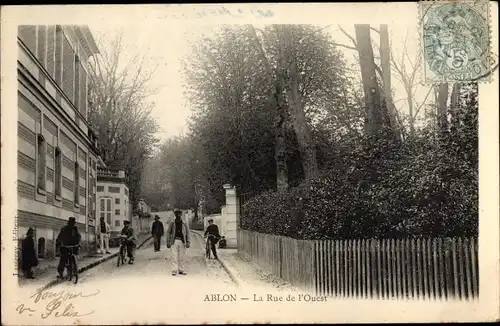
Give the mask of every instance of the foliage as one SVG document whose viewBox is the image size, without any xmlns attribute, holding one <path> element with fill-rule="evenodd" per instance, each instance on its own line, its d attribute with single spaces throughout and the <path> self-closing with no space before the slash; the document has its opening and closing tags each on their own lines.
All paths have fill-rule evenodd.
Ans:
<svg viewBox="0 0 500 326">
<path fill-rule="evenodd" d="M 413 103 L 413 89 L 405 99 L 413 104 L 412 122 L 408 125 L 384 101 L 389 98 L 389 79 L 379 80 L 380 70 L 374 57 L 370 36 L 370 25 L 358 26 L 354 47 L 359 57 L 358 71 L 363 67 L 364 77 L 359 82 L 349 70 L 331 35 L 315 27 L 305 25 L 255 28 L 237 25 L 220 27 L 214 35 L 193 45 L 193 51 L 184 64 L 187 94 L 193 112 L 188 135 L 167 141 L 156 156 L 148 162 L 148 195 L 155 196 L 155 205 L 167 204 L 188 208 L 203 203 L 205 213 L 216 213 L 224 203 L 224 191 L 221 185 L 228 183 L 237 186 L 239 193 L 258 193 L 243 205 L 242 228 L 304 239 L 477 235 L 478 221 L 477 85 L 453 85 L 450 104 L 446 109 L 447 99 L 432 105 L 425 103 Z M 276 191 L 277 175 L 277 118 L 284 116 L 277 114 L 276 84 L 282 84 L 286 120 L 285 127 L 288 190 Z M 304 161 L 304 143 L 313 143 L 307 150 L 314 153 L 319 172 L 312 178 Z M 428 121 L 416 121 L 417 113 L 425 105 Z M 286 66 L 287 59 L 295 65 L 293 69 Z M 437 123 L 444 115 L 447 124 Z M 392 67 L 387 61 L 382 72 Z M 301 133 L 300 128 L 308 128 L 307 132 Z M 281 76 L 280 67 L 286 72 Z M 299 121 L 302 113 L 305 121 Z"/>
<path fill-rule="evenodd" d="M 268 61 L 275 72 L 280 63 L 279 36 L 274 27 L 268 26 L 258 30 L 259 40 L 265 53 L 264 59 L 249 26 L 222 27 L 214 37 L 204 39 L 193 46 L 193 53 L 183 67 L 187 82 L 187 95 L 193 108 L 193 116 L 191 120 L 191 137 L 199 157 L 200 169 L 207 186 L 207 192 L 215 198 L 219 206 L 223 204 L 223 193 L 222 184 L 229 183 L 236 186 L 242 191 L 262 191 L 276 188 L 275 134 L 276 114 L 271 95 L 277 76 L 269 76 L 265 66 Z M 349 133 L 356 128 L 354 119 L 348 128 L 337 128 L 339 119 L 358 115 L 360 111 L 350 110 L 349 83 L 342 56 L 330 41 L 330 36 L 314 27 L 306 25 L 286 26 L 288 32 L 293 34 L 293 40 L 289 50 L 294 56 L 300 77 L 298 85 L 306 118 L 314 141 L 323 136 L 321 142 L 317 142 L 317 151 L 328 152 L 333 140 Z M 297 184 L 304 178 L 303 165 L 296 130 L 290 117 L 286 124 L 286 144 L 290 185 Z M 320 167 L 324 162 L 320 159 Z"/>
<path fill-rule="evenodd" d="M 125 170 L 129 178 L 130 199 L 134 202 L 140 197 L 140 187 L 145 160 L 152 152 L 157 141 L 154 135 L 159 128 L 151 114 L 151 110 L 154 104 L 147 100 L 150 94 L 147 84 L 152 74 L 144 69 L 144 57 L 136 56 L 123 65 L 123 50 L 121 34 L 119 34 L 106 46 L 100 45 L 101 52 L 100 57 L 89 65 L 89 120 L 99 139 L 101 156 L 109 169 Z"/>
<path fill-rule="evenodd" d="M 420 131 L 414 139 L 375 158 L 363 155 L 363 151 L 353 152 L 350 164 L 344 163 L 310 181 L 292 189 L 288 192 L 265 192 L 251 199 L 243 205 L 242 227 L 254 231 L 284 235 L 302 239 L 329 239 L 426 236 L 427 237 L 477 236 L 478 224 L 478 214 L 477 85 L 462 85 L 460 96 L 461 100 L 458 108 L 449 107 L 450 112 L 456 111 L 458 128 L 451 127 L 445 139 L 439 139 L 437 131 L 431 127 Z"/>
</svg>

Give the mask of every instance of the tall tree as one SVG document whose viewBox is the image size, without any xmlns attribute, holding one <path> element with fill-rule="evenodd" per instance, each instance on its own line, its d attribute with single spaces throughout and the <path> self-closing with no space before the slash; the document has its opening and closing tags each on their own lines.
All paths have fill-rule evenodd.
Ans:
<svg viewBox="0 0 500 326">
<path fill-rule="evenodd" d="M 104 162 L 111 168 L 125 170 L 129 178 L 130 197 L 134 202 L 140 195 L 140 187 L 145 160 L 152 152 L 157 142 L 154 135 L 158 127 L 150 112 L 154 104 L 147 99 L 153 93 L 148 84 L 154 71 L 148 71 L 145 67 L 146 58 L 136 55 L 127 62 L 123 62 L 123 51 L 122 34 L 118 33 L 112 40 L 100 39 L 101 54 L 89 65 L 89 120 L 99 139 L 101 152 Z"/>
<path fill-rule="evenodd" d="M 364 93 L 366 113 L 365 133 L 369 136 L 379 136 L 383 131 L 384 127 L 384 115 L 379 85 L 377 80 L 376 67 L 373 50 L 371 42 L 370 30 L 370 26 L 366 24 L 361 25 L 355 25 L 356 42 L 359 58 Z"/>
</svg>

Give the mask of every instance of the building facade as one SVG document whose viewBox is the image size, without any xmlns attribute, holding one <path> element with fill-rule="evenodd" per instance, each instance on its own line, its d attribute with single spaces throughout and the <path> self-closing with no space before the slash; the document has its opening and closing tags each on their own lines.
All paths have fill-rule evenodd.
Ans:
<svg viewBox="0 0 500 326">
<path fill-rule="evenodd" d="M 88 72 L 87 68 L 88 60 L 99 51 L 88 27 L 68 25 L 25 25 L 18 28 L 18 180 L 18 212 L 17 221 L 20 240 L 24 237 L 29 226 L 34 228 L 37 254 L 40 259 L 56 256 L 58 252 L 55 242 L 56 237 L 62 226 L 66 225 L 69 217 L 75 217 L 82 236 L 82 249 L 85 251 L 95 249 L 96 184 L 98 157 L 97 141 L 88 124 L 88 107 L 87 98 Z"/>
<path fill-rule="evenodd" d="M 132 221 L 132 206 L 129 197 L 129 189 L 127 185 L 127 178 L 124 171 L 120 171 L 98 168 L 97 175 L 97 194 L 98 200 L 97 217 L 104 217 L 111 227 L 112 232 L 112 236 L 120 232 L 123 227 L 123 223 L 125 220 Z"/>
</svg>

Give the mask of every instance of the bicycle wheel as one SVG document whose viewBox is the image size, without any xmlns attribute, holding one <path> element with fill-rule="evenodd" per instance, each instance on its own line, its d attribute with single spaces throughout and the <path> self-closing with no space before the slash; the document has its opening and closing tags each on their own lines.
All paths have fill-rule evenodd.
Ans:
<svg viewBox="0 0 500 326">
<path fill-rule="evenodd" d="M 74 279 L 74 284 L 77 284 L 79 276 L 78 273 L 78 267 L 77 263 L 76 256 L 72 255 L 71 260 L 71 265 L 73 273 Z"/>
<path fill-rule="evenodd" d="M 210 250 L 209 241 L 211 240 L 207 239 L 206 246 L 206 250 L 205 257 L 208 259 L 210 259 Z"/>
<path fill-rule="evenodd" d="M 71 256 L 72 255 L 68 256 L 66 263 L 66 267 L 67 273 L 68 281 L 72 281 L 73 275 L 73 271 L 71 261 Z"/>
<path fill-rule="evenodd" d="M 121 259 L 122 259 L 121 255 L 122 249 L 120 246 L 119 252 L 117 258 L 117 267 L 121 266 L 120 265 Z"/>
</svg>

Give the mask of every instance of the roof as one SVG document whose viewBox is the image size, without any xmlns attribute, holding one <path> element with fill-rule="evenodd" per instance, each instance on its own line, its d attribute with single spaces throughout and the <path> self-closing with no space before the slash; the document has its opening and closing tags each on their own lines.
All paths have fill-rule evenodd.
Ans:
<svg viewBox="0 0 500 326">
<path fill-rule="evenodd" d="M 107 167 L 101 156 L 98 156 L 98 166 L 104 168 L 106 168 Z"/>
<path fill-rule="evenodd" d="M 74 29 L 76 34 L 80 39 L 86 41 L 82 43 L 82 47 L 88 57 L 90 57 L 94 55 L 94 54 L 98 54 L 100 53 L 98 47 L 92 34 L 90 30 L 87 25 L 76 25 L 78 26 L 74 26 Z"/>
</svg>

